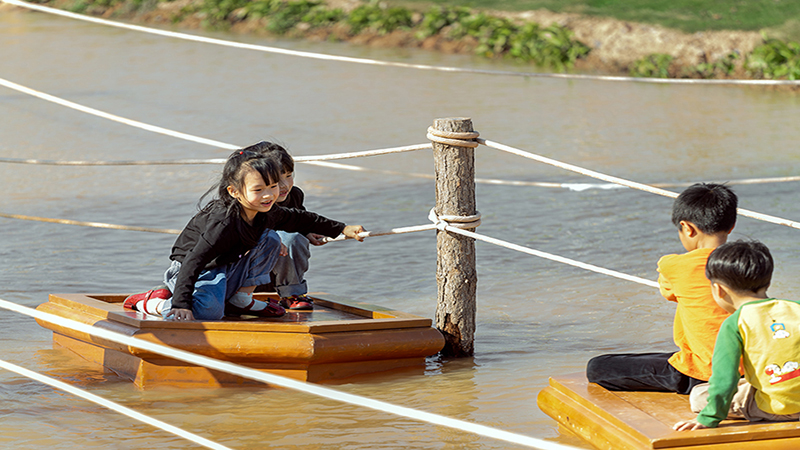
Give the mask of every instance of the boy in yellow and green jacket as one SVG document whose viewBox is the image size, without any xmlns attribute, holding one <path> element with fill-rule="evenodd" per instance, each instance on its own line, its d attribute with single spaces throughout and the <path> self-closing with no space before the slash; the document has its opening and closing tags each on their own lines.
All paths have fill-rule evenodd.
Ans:
<svg viewBox="0 0 800 450">
<path fill-rule="evenodd" d="M 767 297 L 773 269 L 773 259 L 767 247 L 763 243 L 739 241 L 720 246 L 710 254 L 706 267 L 706 276 L 711 282 L 712 295 L 719 306 L 733 314 L 723 322 L 718 335 L 712 359 L 712 375 L 708 384 L 697 385 L 689 396 L 693 411 L 700 411 L 695 420 L 677 422 L 673 428 L 680 431 L 715 427 L 727 417 L 747 419 L 751 421 L 784 421 L 800 419 L 800 302 Z M 744 368 L 744 380 L 740 380 L 740 360 Z"/>
</svg>

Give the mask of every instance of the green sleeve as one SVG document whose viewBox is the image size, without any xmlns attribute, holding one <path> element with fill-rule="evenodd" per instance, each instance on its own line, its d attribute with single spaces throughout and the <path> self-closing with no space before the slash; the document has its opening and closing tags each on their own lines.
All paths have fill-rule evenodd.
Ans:
<svg viewBox="0 0 800 450">
<path fill-rule="evenodd" d="M 712 375 L 709 381 L 708 402 L 707 406 L 701 411 L 696 420 L 703 425 L 709 427 L 717 427 L 719 423 L 727 417 L 732 399 L 737 390 L 740 374 L 739 369 L 743 346 L 743 341 L 738 329 L 738 324 L 741 308 L 723 322 L 718 334 L 712 358 Z"/>
</svg>

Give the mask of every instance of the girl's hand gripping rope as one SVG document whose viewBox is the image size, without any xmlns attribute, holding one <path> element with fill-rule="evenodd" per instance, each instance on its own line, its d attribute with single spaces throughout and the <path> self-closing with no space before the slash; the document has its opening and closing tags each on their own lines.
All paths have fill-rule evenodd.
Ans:
<svg viewBox="0 0 800 450">
<path fill-rule="evenodd" d="M 355 239 L 359 241 L 363 241 L 365 236 L 362 236 L 361 233 L 365 233 L 367 231 L 360 225 L 350 225 L 345 227 L 342 233 L 348 238 Z"/>
<path fill-rule="evenodd" d="M 328 242 L 326 236 L 319 234 L 314 233 L 310 233 L 306 235 L 306 236 L 310 243 L 311 244 L 315 246 L 319 246 L 323 245 Z"/>
</svg>

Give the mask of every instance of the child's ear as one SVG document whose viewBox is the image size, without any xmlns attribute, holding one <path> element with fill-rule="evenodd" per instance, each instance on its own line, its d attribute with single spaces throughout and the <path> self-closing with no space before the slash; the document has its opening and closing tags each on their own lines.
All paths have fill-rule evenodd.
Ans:
<svg viewBox="0 0 800 450">
<path fill-rule="evenodd" d="M 683 233 L 688 237 L 694 237 L 697 235 L 698 231 L 697 227 L 691 222 L 683 220 L 685 221 L 680 221 L 681 231 Z"/>
<path fill-rule="evenodd" d="M 712 281 L 711 286 L 712 294 L 714 298 L 724 298 L 727 293 L 724 286 L 719 283 L 713 282 Z"/>
<path fill-rule="evenodd" d="M 728 288 L 721 284 L 716 282 L 712 282 L 711 285 L 712 296 L 717 304 L 719 306 L 725 310 L 731 313 L 735 311 L 736 309 L 729 295 Z"/>
<path fill-rule="evenodd" d="M 237 197 L 237 192 L 235 188 L 231 185 L 230 184 L 227 188 L 227 192 L 234 198 L 236 199 Z"/>
</svg>

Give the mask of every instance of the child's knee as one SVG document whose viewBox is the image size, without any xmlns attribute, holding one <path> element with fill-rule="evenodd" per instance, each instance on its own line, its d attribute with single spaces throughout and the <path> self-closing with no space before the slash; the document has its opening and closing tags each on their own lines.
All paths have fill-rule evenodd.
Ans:
<svg viewBox="0 0 800 450">
<path fill-rule="evenodd" d="M 282 237 L 282 242 L 287 247 L 290 256 L 294 257 L 303 256 L 307 257 L 310 256 L 310 244 L 308 239 L 304 236 L 298 233 L 292 233 L 291 236 L 286 237 Z"/>
<path fill-rule="evenodd" d="M 586 371 L 586 377 L 589 382 L 597 382 L 606 378 L 608 370 L 607 355 L 601 355 L 592 358 L 587 362 Z"/>
<path fill-rule="evenodd" d="M 196 320 L 220 320 L 225 317 L 224 302 L 216 302 L 212 304 L 207 304 L 200 308 L 193 308 L 193 313 Z"/>
<path fill-rule="evenodd" d="M 265 248 L 269 249 L 280 248 L 281 242 L 281 238 L 278 233 L 273 230 L 268 230 L 262 237 L 260 244 Z"/>
</svg>

